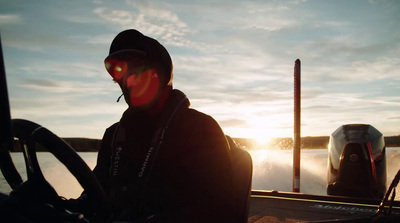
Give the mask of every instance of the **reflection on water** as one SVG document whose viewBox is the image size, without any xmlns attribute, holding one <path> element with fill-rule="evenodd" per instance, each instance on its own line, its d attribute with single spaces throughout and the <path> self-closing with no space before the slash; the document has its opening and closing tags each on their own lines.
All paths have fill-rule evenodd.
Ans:
<svg viewBox="0 0 400 223">
<path fill-rule="evenodd" d="M 269 190 L 292 191 L 292 161 L 293 159 L 291 150 L 251 150 L 250 153 L 253 159 L 253 177 L 252 188 L 260 190 Z M 301 150 L 301 173 L 300 192 L 305 193 L 326 195 L 326 171 L 328 150 L 324 149 Z M 69 198 L 78 197 L 82 191 L 82 189 L 77 181 L 61 163 L 50 153 L 40 152 L 38 155 L 39 162 L 46 178 L 54 187 L 60 195 Z M 388 186 L 400 167 L 400 147 L 387 147 L 387 170 Z M 24 161 L 21 153 L 12 153 L 13 160 L 23 178 L 26 179 L 26 174 Z M 79 154 L 85 161 L 92 170 L 96 163 L 97 153 L 89 152 Z M 0 192 L 8 194 L 11 190 L 1 174 L 0 176 Z M 396 200 L 400 200 L 400 195 L 397 195 Z"/>
</svg>

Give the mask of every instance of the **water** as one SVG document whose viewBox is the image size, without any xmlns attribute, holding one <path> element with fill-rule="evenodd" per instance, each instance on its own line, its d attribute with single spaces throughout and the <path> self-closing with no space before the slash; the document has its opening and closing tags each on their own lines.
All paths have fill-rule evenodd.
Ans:
<svg viewBox="0 0 400 223">
<path fill-rule="evenodd" d="M 254 189 L 260 189 L 284 191 L 292 191 L 293 161 L 293 150 L 256 150 L 250 152 L 253 159 L 253 169 L 254 167 L 252 187 Z M 300 193 L 305 193 L 322 195 L 326 195 L 327 171 L 327 165 L 328 149 L 305 149 L 301 151 Z M 387 169 L 387 186 L 388 188 L 392 180 L 400 168 L 400 147 L 386 147 Z M 400 195 L 396 194 L 396 200 L 400 200 Z"/>
<path fill-rule="evenodd" d="M 292 191 L 292 161 L 293 159 L 291 150 L 251 150 L 250 153 L 253 159 L 253 179 L 252 188 L 259 190 L 267 190 Z M 303 193 L 326 195 L 327 160 L 328 151 L 325 149 L 305 149 L 301 151 L 301 171 L 300 192 Z M 52 154 L 44 152 L 39 152 L 38 155 L 39 162 L 44 175 L 57 191 L 59 195 L 69 198 L 74 198 L 79 196 L 83 189 L 76 180 L 69 172 Z M 387 147 L 387 168 L 388 186 L 400 167 L 400 147 Z M 18 170 L 24 179 L 26 179 L 25 165 L 23 160 L 22 153 L 12 153 L 13 160 Z M 78 153 L 85 161 L 92 170 L 96 163 L 97 153 L 91 152 Z M 3 175 L 0 175 L 0 192 L 8 194 L 11 190 L 4 178 Z M 400 199 L 398 194 L 396 200 Z"/>
<path fill-rule="evenodd" d="M 59 195 L 68 198 L 74 198 L 79 197 L 83 190 L 76 179 L 74 177 L 61 162 L 58 161 L 51 153 L 45 152 L 38 152 L 37 155 L 41 169 L 46 179 L 56 190 Z M 15 165 L 23 180 L 27 180 L 26 174 L 25 165 L 22 153 L 18 152 L 19 153 L 12 153 L 11 155 Z M 97 152 L 82 152 L 78 153 L 81 157 L 92 170 L 95 167 L 97 158 Z M 8 194 L 7 193 L 11 192 L 11 189 L 1 173 L 0 175 L 0 192 Z"/>
</svg>

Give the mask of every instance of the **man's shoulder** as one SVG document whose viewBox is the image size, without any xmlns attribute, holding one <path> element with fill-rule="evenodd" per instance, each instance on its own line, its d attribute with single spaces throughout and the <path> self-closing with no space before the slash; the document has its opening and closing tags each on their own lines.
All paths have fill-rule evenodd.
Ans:
<svg viewBox="0 0 400 223">
<path fill-rule="evenodd" d="M 212 116 L 197 110 L 192 108 L 188 108 L 186 112 L 187 116 L 187 118 L 189 118 L 195 120 L 211 120 L 209 121 L 213 120 L 214 122 L 214 118 Z"/>
<path fill-rule="evenodd" d="M 106 129 L 105 134 L 112 132 L 116 131 L 115 130 L 118 126 L 120 122 L 117 122 L 113 124 L 107 128 Z"/>
<path fill-rule="evenodd" d="M 108 127 L 107 130 L 110 129 L 114 129 L 118 126 L 120 122 L 115 122 L 115 123 Z"/>
<path fill-rule="evenodd" d="M 220 126 L 218 122 L 210 115 L 191 108 L 188 108 L 181 120 L 181 124 L 185 126 L 189 126 L 189 128 L 194 128 L 198 130 L 196 131 L 203 131 L 208 128 L 207 132 L 213 132 L 218 131 L 218 132 L 222 131 Z"/>
</svg>

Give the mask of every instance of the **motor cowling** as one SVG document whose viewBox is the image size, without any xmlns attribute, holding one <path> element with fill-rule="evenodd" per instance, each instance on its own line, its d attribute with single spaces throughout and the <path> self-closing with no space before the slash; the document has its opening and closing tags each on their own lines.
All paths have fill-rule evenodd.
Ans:
<svg viewBox="0 0 400 223">
<path fill-rule="evenodd" d="M 333 132 L 330 137 L 328 160 L 328 177 L 327 194 L 332 195 L 371 198 L 382 199 L 386 191 L 386 177 L 387 179 L 386 166 L 385 144 L 383 134 L 372 126 L 367 124 L 350 124 L 343 125 Z"/>
</svg>

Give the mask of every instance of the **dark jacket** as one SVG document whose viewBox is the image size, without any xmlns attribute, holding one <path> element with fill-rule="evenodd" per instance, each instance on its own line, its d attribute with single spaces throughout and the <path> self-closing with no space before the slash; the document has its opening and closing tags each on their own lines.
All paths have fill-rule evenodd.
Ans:
<svg viewBox="0 0 400 223">
<path fill-rule="evenodd" d="M 99 180 L 113 204 L 115 211 L 115 219 L 137 222 L 222 222 L 226 223 L 231 222 L 235 219 L 232 183 L 232 163 L 229 148 L 224 134 L 217 122 L 209 116 L 189 108 L 189 101 L 181 91 L 174 90 L 161 116 L 157 117 L 150 117 L 131 112 L 128 108 L 119 122 L 106 129 L 98 156 L 97 165 L 93 171 Z"/>
</svg>

